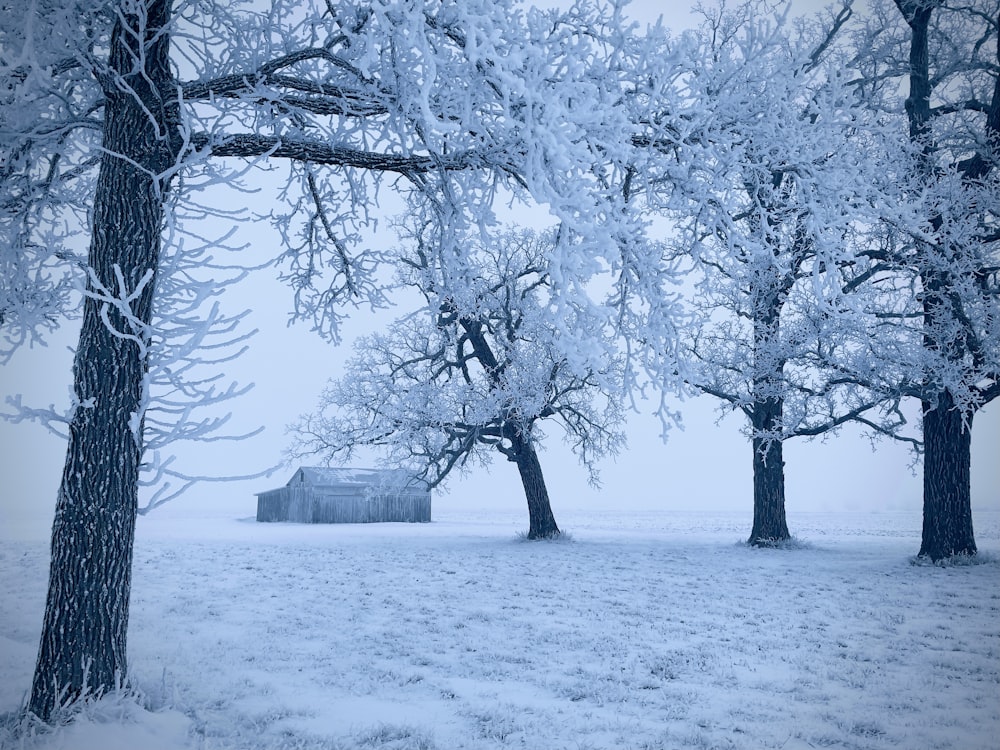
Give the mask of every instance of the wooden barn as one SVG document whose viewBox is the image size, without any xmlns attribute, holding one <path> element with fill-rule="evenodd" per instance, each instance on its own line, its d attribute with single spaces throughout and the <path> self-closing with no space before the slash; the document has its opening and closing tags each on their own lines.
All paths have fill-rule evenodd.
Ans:
<svg viewBox="0 0 1000 750">
<path fill-rule="evenodd" d="M 287 521 L 309 523 L 431 522 L 431 493 L 424 483 L 405 471 L 345 468 L 300 467 L 285 486 L 257 494 L 257 522 Z"/>
</svg>

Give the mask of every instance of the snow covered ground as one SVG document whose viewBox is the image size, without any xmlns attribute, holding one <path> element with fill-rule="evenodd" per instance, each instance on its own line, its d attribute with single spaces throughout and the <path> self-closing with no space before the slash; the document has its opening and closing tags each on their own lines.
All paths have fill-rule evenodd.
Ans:
<svg viewBox="0 0 1000 750">
<path fill-rule="evenodd" d="M 428 525 L 315 526 L 255 523 L 247 518 L 140 518 L 132 608 L 129 662 L 147 708 L 114 696 L 88 709 L 76 723 L 39 736 L 14 736 L 8 718 L 0 731 L 0 748 L 109 750 L 389 748 L 393 750 L 663 748 L 996 748 L 1000 730 L 1000 513 L 979 513 L 974 521 L 985 564 L 941 568 L 911 563 L 919 544 L 919 514 L 791 514 L 790 523 L 802 546 L 788 550 L 753 550 L 741 545 L 751 520 L 744 514 L 677 513 L 563 514 L 558 520 L 573 538 L 558 542 L 524 542 L 516 534 L 527 523 L 521 516 L 448 512 Z M 44 601 L 47 544 L 14 537 L 0 543 L 0 712 L 16 712 L 30 681 Z"/>
</svg>

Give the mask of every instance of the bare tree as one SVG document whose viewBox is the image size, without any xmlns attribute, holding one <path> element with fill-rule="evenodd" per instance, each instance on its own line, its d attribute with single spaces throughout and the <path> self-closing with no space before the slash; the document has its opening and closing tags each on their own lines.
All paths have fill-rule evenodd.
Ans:
<svg viewBox="0 0 1000 750">
<path fill-rule="evenodd" d="M 442 250 L 423 232 L 414 233 L 413 244 L 399 252 L 400 284 L 418 290 L 426 305 L 391 324 L 388 333 L 360 338 L 345 375 L 325 389 L 318 413 L 303 418 L 296 427 L 298 455 L 349 456 L 358 446 L 384 447 L 390 465 L 409 467 L 432 486 L 439 486 L 454 471 L 498 452 L 518 467 L 529 511 L 528 539 L 549 538 L 559 534 L 538 456 L 542 421 L 558 423 L 596 483 L 596 459 L 617 452 L 623 443 L 622 370 L 607 323 L 581 307 L 557 324 L 550 314 L 550 281 L 546 268 L 555 233 L 507 230 L 483 239 L 471 234 L 460 246 Z M 585 335 L 602 350 L 602 369 L 575 369 L 556 341 L 563 333 Z"/>
<path fill-rule="evenodd" d="M 868 338 L 874 322 L 862 294 L 844 294 L 848 282 L 866 262 L 867 229 L 880 219 L 879 168 L 866 149 L 881 130 L 844 76 L 841 36 L 852 15 L 851 1 L 832 12 L 796 24 L 766 3 L 746 3 L 731 11 L 723 7 L 708 12 L 701 28 L 687 38 L 689 56 L 701 63 L 678 83 L 687 98 L 673 96 L 682 106 L 660 111 L 675 145 L 660 156 L 667 177 L 660 201 L 677 224 L 675 251 L 693 259 L 695 292 L 686 298 L 694 320 L 683 336 L 690 361 L 684 377 L 696 390 L 719 399 L 723 409 L 743 411 L 752 448 L 754 520 L 748 543 L 761 547 L 790 539 L 785 510 L 784 440 L 825 434 L 850 421 L 859 421 L 886 432 L 901 420 L 891 406 L 877 413 L 884 396 L 845 374 L 869 348 Z"/>
</svg>

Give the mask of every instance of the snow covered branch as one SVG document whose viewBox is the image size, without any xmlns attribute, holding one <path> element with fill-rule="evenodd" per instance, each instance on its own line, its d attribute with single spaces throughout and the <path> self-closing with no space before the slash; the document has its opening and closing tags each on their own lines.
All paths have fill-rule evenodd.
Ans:
<svg viewBox="0 0 1000 750">
<path fill-rule="evenodd" d="M 411 468 L 434 487 L 470 460 L 483 461 L 494 449 L 516 463 L 524 449 L 541 441 L 540 422 L 549 419 L 559 424 L 596 482 L 596 460 L 621 448 L 623 415 L 620 398 L 607 390 L 622 378 L 619 360 L 609 358 L 601 371 L 577 371 L 558 349 L 561 332 L 547 315 L 550 285 L 543 267 L 554 235 L 507 230 L 485 242 L 471 234 L 460 247 L 442 248 L 430 243 L 422 231 L 413 232 L 412 244 L 399 252 L 401 282 L 420 291 L 427 306 L 396 321 L 388 332 L 360 339 L 346 376 L 328 386 L 317 413 L 303 418 L 297 426 L 297 455 L 316 453 L 329 460 L 365 445 L 385 448 L 387 463 Z M 580 310 L 575 324 L 592 336 L 600 336 L 603 325 Z"/>
</svg>

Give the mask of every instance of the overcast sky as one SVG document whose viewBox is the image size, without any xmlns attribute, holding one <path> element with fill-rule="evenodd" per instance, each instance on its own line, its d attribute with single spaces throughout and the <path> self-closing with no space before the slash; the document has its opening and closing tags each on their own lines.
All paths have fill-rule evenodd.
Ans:
<svg viewBox="0 0 1000 750">
<path fill-rule="evenodd" d="M 660 439 L 659 423 L 651 414 L 654 403 L 629 419 L 629 450 L 603 467 L 603 489 L 589 488 L 584 471 L 562 442 L 558 427 L 550 427 L 541 459 L 557 521 L 561 512 L 581 510 L 719 510 L 752 512 L 751 454 L 739 414 L 720 419 L 714 400 L 700 398 L 681 404 L 686 429 L 673 432 L 665 445 Z M 249 326 L 260 329 L 250 351 L 226 370 L 233 380 L 256 383 L 253 391 L 233 405 L 235 428 L 266 427 L 264 434 L 242 444 L 215 444 L 179 450 L 181 466 L 195 473 L 250 473 L 281 461 L 286 442 L 285 425 L 313 408 L 326 379 L 338 374 L 352 337 L 383 325 L 390 317 L 358 313 L 345 330 L 345 344 L 338 348 L 324 343 L 302 326 L 285 326 L 292 299 L 289 291 L 274 279 L 275 271 L 263 271 L 223 300 L 230 311 L 253 308 Z M 785 444 L 788 510 L 919 510 L 921 501 L 919 470 L 905 445 L 882 441 L 873 446 L 854 429 L 823 441 L 792 440 Z M 49 527 L 65 451 L 64 442 L 32 424 L 11 425 L 0 421 L 0 523 L 22 525 L 25 534 L 44 535 Z M 21 392 L 27 405 L 66 407 L 71 379 L 69 346 L 75 342 L 76 328 L 70 326 L 46 348 L 20 352 L 12 363 L 0 368 L 0 399 Z M 447 494 L 436 493 L 435 508 L 523 509 L 524 500 L 516 469 L 498 455 L 489 471 L 480 469 L 450 483 Z M 283 484 L 295 469 L 287 467 L 268 479 L 201 486 L 141 521 L 152 524 L 159 515 L 210 512 L 248 517 L 256 511 L 253 493 Z M 974 508 L 1000 510 L 1000 407 L 996 402 L 978 414 L 973 431 L 972 491 Z M 278 242 L 264 222 L 241 227 L 241 235 L 263 258 Z M 640 1 L 633 10 L 638 19 L 653 21 L 666 4 Z M 265 212 L 274 193 L 265 189 L 250 201 L 252 207 Z M 667 19 L 667 25 L 678 29 L 691 19 L 686 10 Z M 227 199 L 247 203 L 247 197 L 233 195 Z M 795 3 L 796 10 L 820 3 Z"/>
</svg>

